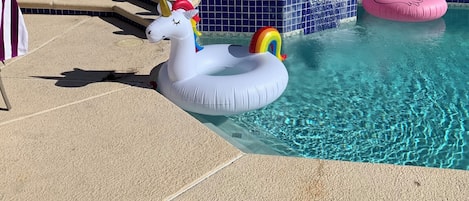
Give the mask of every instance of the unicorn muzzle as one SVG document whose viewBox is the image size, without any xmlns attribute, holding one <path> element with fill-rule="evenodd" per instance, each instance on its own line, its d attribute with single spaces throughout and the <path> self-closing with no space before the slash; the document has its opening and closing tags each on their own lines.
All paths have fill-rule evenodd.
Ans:
<svg viewBox="0 0 469 201">
<path fill-rule="evenodd" d="M 166 38 L 166 36 L 164 35 L 162 35 L 156 31 L 151 29 L 151 26 L 147 27 L 146 31 L 145 31 L 147 39 L 149 40 L 149 42 L 153 43 L 158 42 Z"/>
</svg>

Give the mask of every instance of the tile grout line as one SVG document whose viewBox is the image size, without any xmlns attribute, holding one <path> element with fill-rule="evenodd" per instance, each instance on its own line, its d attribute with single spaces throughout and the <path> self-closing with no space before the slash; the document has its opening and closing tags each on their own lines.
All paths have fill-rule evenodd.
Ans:
<svg viewBox="0 0 469 201">
<path fill-rule="evenodd" d="M 46 113 L 50 112 L 66 107 L 80 103 L 97 98 L 116 92 L 133 87 L 131 86 L 128 86 L 121 88 L 110 91 L 100 94 L 83 99 L 55 107 L 48 109 L 44 110 L 34 113 L 24 116 L 9 120 L 2 122 L 0 122 L 0 127 L 5 125 L 11 123 L 22 120 L 30 118 L 36 116 Z"/>
<path fill-rule="evenodd" d="M 92 17 L 88 17 L 90 18 L 85 19 L 70 27 L 60 34 L 56 36 L 45 42 L 38 47 L 34 49 L 27 52 L 26 55 L 21 56 L 16 59 L 15 59 L 10 62 L 6 63 L 5 68 L 14 63 L 35 52 L 47 45 L 58 38 L 62 37 L 67 33 L 79 26 L 92 19 Z"/>
<path fill-rule="evenodd" d="M 179 196 L 186 192 L 195 186 L 199 184 L 226 167 L 230 165 L 239 159 L 246 155 L 246 154 L 242 152 L 242 153 L 238 155 L 234 158 L 218 166 L 200 177 L 192 182 L 186 185 L 179 190 L 173 194 L 165 198 L 164 200 L 169 201 L 173 200 Z"/>
</svg>

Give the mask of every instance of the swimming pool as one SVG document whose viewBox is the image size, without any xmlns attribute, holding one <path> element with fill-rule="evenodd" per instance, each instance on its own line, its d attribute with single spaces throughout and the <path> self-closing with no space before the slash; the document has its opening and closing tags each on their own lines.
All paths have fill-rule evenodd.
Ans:
<svg viewBox="0 0 469 201">
<path fill-rule="evenodd" d="M 312 158 L 434 167 L 469 170 L 469 31 L 469 10 L 449 9 L 443 19 L 425 23 L 402 23 L 386 21 L 370 16 L 359 7 L 356 25 L 312 35 L 285 39 L 283 51 L 289 56 L 285 62 L 290 76 L 290 81 L 286 91 L 278 100 L 263 109 L 228 117 L 229 121 L 244 128 L 264 142 L 271 140 L 281 142 L 282 146 L 274 146 L 273 149 L 284 154 Z M 203 44 L 224 42 L 248 44 L 247 39 L 225 40 L 201 38 Z"/>
</svg>

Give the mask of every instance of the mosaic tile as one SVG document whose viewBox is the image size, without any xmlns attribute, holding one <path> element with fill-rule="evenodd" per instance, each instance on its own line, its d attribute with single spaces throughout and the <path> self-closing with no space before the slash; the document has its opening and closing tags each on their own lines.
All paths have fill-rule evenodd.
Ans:
<svg viewBox="0 0 469 201">
<path fill-rule="evenodd" d="M 447 0 L 448 3 L 469 3 L 469 0 Z"/>
<path fill-rule="evenodd" d="M 300 31 L 304 34 L 314 33 L 314 32 L 337 27 L 342 19 L 356 17 L 356 10 L 357 0 L 262 0 L 203 0 L 198 8 L 200 11 L 200 16 L 202 20 L 199 26 L 200 30 L 205 32 L 216 30 L 234 30 L 234 32 L 254 32 L 261 27 L 266 26 L 274 26 L 282 33 L 294 32 L 296 33 Z M 226 24 L 223 21 L 225 18 L 229 18 Z M 212 20 L 213 19 L 223 19 L 222 21 Z"/>
</svg>

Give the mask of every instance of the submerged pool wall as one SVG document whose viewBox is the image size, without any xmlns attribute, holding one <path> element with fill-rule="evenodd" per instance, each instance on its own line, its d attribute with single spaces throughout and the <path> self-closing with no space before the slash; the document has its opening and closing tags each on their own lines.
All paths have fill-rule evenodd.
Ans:
<svg viewBox="0 0 469 201">
<path fill-rule="evenodd" d="M 355 20 L 357 13 L 357 0 L 202 0 L 199 6 L 201 21 L 199 29 L 204 32 L 211 33 L 253 33 L 262 26 L 271 26 L 275 27 L 284 35 L 308 34 L 338 27 L 342 23 Z"/>
</svg>

